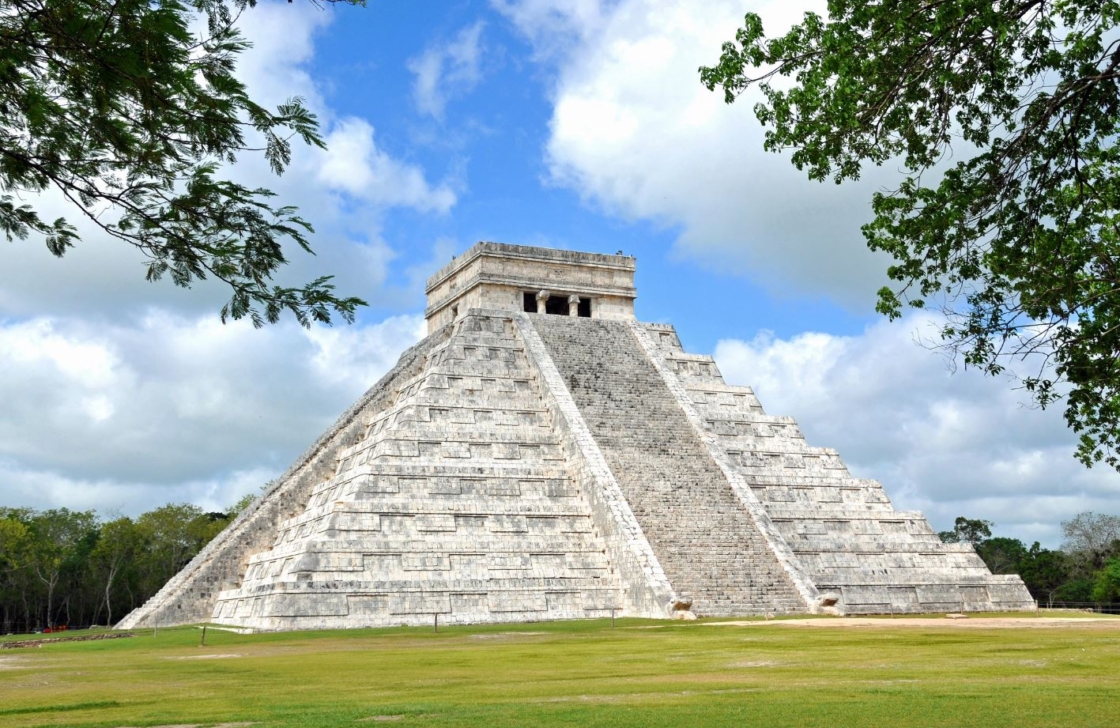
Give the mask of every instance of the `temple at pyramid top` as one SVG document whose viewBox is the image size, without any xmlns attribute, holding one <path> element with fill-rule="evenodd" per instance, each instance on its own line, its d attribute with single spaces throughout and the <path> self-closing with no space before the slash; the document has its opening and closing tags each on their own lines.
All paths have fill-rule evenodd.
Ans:
<svg viewBox="0 0 1120 728">
<path fill-rule="evenodd" d="M 635 259 L 631 256 L 590 253 L 488 242 L 479 242 L 428 279 L 426 317 L 429 333 L 454 320 L 473 308 L 550 314 L 599 319 L 633 319 L 636 294 L 634 283 Z"/>
</svg>

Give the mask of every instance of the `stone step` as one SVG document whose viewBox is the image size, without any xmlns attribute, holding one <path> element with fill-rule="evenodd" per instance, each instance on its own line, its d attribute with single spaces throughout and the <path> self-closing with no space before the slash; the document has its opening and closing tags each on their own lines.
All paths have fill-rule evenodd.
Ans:
<svg viewBox="0 0 1120 728">
<path fill-rule="evenodd" d="M 901 522 L 912 521 L 925 523 L 925 519 L 920 512 L 885 510 L 878 504 L 865 504 L 861 505 L 846 503 L 835 504 L 821 503 L 808 504 L 771 502 L 767 504 L 767 511 L 776 523 L 786 521 L 812 522 L 849 521 L 864 520 L 886 522 Z"/>
<path fill-rule="evenodd" d="M 795 552 L 823 553 L 832 552 L 890 552 L 911 548 L 917 552 L 943 553 L 942 544 L 935 534 L 918 532 L 919 524 L 901 524 L 894 522 L 882 522 L 874 520 L 826 521 L 800 520 L 779 522 L 775 524 L 785 540 Z"/>
<path fill-rule="evenodd" d="M 882 485 L 876 480 L 855 478 L 839 473 L 826 472 L 822 473 L 788 472 L 783 469 L 768 473 L 758 472 L 748 473 L 744 472 L 743 477 L 751 486 L 761 488 L 771 486 L 787 488 L 805 487 L 810 488 L 825 488 L 867 490 L 882 492 Z"/>
<path fill-rule="evenodd" d="M 575 559 L 598 558 L 603 555 L 603 550 L 592 550 L 594 546 L 588 544 L 588 539 L 578 534 L 549 534 L 531 537 L 524 535 L 496 535 L 486 538 L 445 537 L 440 539 L 388 538 L 373 534 L 354 540 L 326 539 L 304 543 L 280 543 L 270 550 L 250 557 L 249 563 L 271 563 L 308 554 L 334 554 L 339 561 L 349 556 L 357 569 L 367 557 L 379 556 L 428 555 L 440 557 L 453 556 L 519 556 Z"/>
<path fill-rule="evenodd" d="M 802 558 L 822 558 L 834 557 L 838 559 L 853 557 L 861 558 L 867 555 L 896 554 L 976 554 L 968 544 L 945 544 L 933 539 L 920 540 L 909 534 L 893 534 L 889 536 L 870 536 L 864 535 L 857 538 L 845 539 L 838 547 L 835 541 L 821 541 L 808 537 L 802 537 L 795 534 L 786 536 L 786 540 Z"/>
<path fill-rule="evenodd" d="M 593 590 L 617 593 L 617 589 L 598 578 L 583 576 L 564 577 L 539 575 L 510 578 L 455 578 L 429 572 L 416 572 L 417 579 L 356 578 L 348 573 L 333 574 L 325 572 L 317 575 L 323 578 L 298 580 L 293 578 L 275 579 L 239 590 L 229 590 L 220 594 L 219 599 L 254 597 L 271 593 L 308 593 L 337 592 L 343 589 L 349 594 L 386 594 L 416 592 L 483 592 L 496 593 L 504 591 L 570 591 Z"/>
<path fill-rule="evenodd" d="M 518 492 L 516 481 L 511 481 L 512 490 L 507 496 L 487 495 L 463 495 L 429 494 L 421 501 L 411 497 L 397 497 L 398 494 L 377 494 L 377 498 L 354 500 L 338 506 L 325 516 L 334 515 L 345 516 L 370 514 L 393 515 L 418 515 L 444 514 L 454 516 L 479 516 L 520 515 L 531 517 L 588 516 L 590 509 L 576 498 L 555 499 L 546 497 L 528 497 Z"/>
<path fill-rule="evenodd" d="M 779 431 L 786 428 L 793 428 L 800 432 L 800 428 L 793 417 L 778 415 L 768 415 L 753 411 L 741 412 L 733 408 L 729 408 L 716 405 L 709 405 L 702 403 L 695 403 L 701 412 L 703 421 L 712 426 L 727 424 L 748 427 L 772 427 Z"/>
<path fill-rule="evenodd" d="M 566 480 L 568 476 L 566 466 L 562 464 L 549 463 L 541 464 L 497 463 L 489 467 L 484 471 L 479 471 L 477 467 L 465 463 L 451 462 L 430 463 L 418 462 L 355 465 L 349 470 L 318 485 L 315 492 L 364 477 L 371 476 L 398 477 L 412 480 L 427 478 L 471 478 L 480 479 L 493 477 L 502 478 L 547 479 L 561 478 Z"/>
<path fill-rule="evenodd" d="M 973 569 L 955 569 L 938 574 L 931 572 L 930 568 L 907 569 L 895 568 L 888 573 L 878 574 L 866 574 L 856 570 L 828 570 L 820 572 L 817 576 L 821 584 L 842 585 L 846 587 L 860 586 L 897 587 L 937 584 L 967 585 L 971 583 L 982 586 L 989 575 L 987 568 L 982 565 Z"/>
</svg>

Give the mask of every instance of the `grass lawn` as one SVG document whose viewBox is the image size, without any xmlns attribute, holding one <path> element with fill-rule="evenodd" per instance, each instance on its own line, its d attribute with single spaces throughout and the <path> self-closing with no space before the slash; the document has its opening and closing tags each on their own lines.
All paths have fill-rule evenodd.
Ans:
<svg viewBox="0 0 1120 728">
<path fill-rule="evenodd" d="M 442 628 L 438 634 L 418 628 L 246 635 L 209 629 L 204 648 L 196 628 L 136 632 L 136 637 L 0 650 L 0 726 L 210 726 L 251 722 L 259 726 L 360 726 L 390 722 L 395 725 L 480 726 L 822 726 L 1068 727 L 1120 725 L 1120 621 L 1080 620 L 1036 628 L 933 619 L 902 625 L 887 618 L 847 628 L 837 619 L 817 623 L 776 621 L 731 625 L 620 620 L 613 629 L 608 621 Z"/>
</svg>

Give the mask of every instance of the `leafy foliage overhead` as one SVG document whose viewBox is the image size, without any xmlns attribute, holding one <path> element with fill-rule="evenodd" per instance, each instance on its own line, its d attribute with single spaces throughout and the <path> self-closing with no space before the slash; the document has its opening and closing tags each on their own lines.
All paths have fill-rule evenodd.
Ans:
<svg viewBox="0 0 1120 728">
<path fill-rule="evenodd" d="M 248 47 L 235 22 L 256 0 L 3 0 L 0 16 L 0 228 L 10 241 L 38 233 L 55 256 L 62 256 L 79 241 L 76 227 L 66 218 L 43 219 L 27 194 L 54 188 L 104 233 L 136 247 L 148 257 L 147 279 L 167 277 L 184 288 L 201 279 L 216 278 L 228 284 L 233 294 L 222 310 L 222 319 L 249 317 L 256 326 L 275 321 L 287 310 L 305 327 L 313 321 L 329 323 L 334 312 L 351 321 L 361 299 L 336 297 L 328 276 L 299 287 L 272 285 L 271 278 L 286 261 L 282 245 L 287 241 L 310 253 L 311 226 L 291 206 L 273 206 L 271 191 L 245 187 L 220 177 L 220 168 L 245 151 L 262 152 L 276 175 L 291 161 L 291 138 L 322 148 L 315 117 L 297 97 L 270 111 L 251 100 L 236 73 L 237 56 Z"/>
<path fill-rule="evenodd" d="M 715 66 L 700 68 L 702 82 L 710 89 L 721 87 L 729 104 L 754 83 L 763 95 L 754 112 L 767 129 L 765 147 L 773 152 L 792 148 L 792 162 L 813 179 L 841 182 L 858 178 L 865 164 L 899 164 L 906 171 L 898 188 L 872 197 L 874 220 L 862 228 L 870 248 L 893 255 L 889 275 L 897 286 L 880 290 L 878 310 L 894 319 L 906 305 L 942 307 L 948 318 L 942 332 L 944 346 L 964 354 L 965 363 L 998 375 L 1019 357 L 1036 363 L 1021 382 L 1042 407 L 1065 396 L 1065 420 L 1081 437 L 1077 457 L 1087 465 L 1103 460 L 1120 470 L 1120 147 L 1120 2 L 1100 0 L 993 2 L 989 0 L 829 0 L 827 19 L 810 12 L 784 36 L 767 39 L 759 16 L 750 14 Z"/>
</svg>

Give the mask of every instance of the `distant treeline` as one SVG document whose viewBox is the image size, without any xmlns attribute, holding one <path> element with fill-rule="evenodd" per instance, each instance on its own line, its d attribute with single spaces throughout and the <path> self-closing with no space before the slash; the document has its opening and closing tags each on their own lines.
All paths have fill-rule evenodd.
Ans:
<svg viewBox="0 0 1120 728">
<path fill-rule="evenodd" d="M 187 563 L 253 499 L 248 496 L 227 512 L 205 512 L 197 506 L 183 504 L 162 506 L 135 518 L 123 517 L 103 520 L 92 511 L 73 511 L 65 508 L 40 511 L 28 508 L 0 508 L 0 629 L 3 633 L 22 632 L 61 626 L 111 625 L 142 604 Z"/>
<path fill-rule="evenodd" d="M 60 509 L 0 508 L 0 628 L 5 634 L 61 626 L 111 625 L 144 602 L 186 564 L 254 498 L 249 495 L 227 512 L 205 512 L 196 506 L 184 504 L 162 506 L 136 518 L 122 517 L 104 520 L 91 511 Z M 1106 604 L 1120 601 L 1120 517 L 1083 513 L 1062 524 L 1065 540 L 1060 550 L 1043 549 L 1037 541 L 1030 548 L 1016 538 L 992 537 L 991 521 L 957 518 L 954 530 L 939 533 L 944 542 L 970 542 L 994 574 L 1019 574 L 1041 606 L 1072 602 Z"/>
<path fill-rule="evenodd" d="M 1120 516 L 1084 512 L 1061 524 L 1065 539 L 1060 550 L 1043 549 L 1037 541 L 1028 547 L 1018 539 L 992 536 L 993 522 L 962 517 L 956 518 L 954 530 L 939 533 L 942 541 L 950 543 L 970 542 L 993 574 L 1018 574 L 1041 606 L 1048 607 L 1057 603 L 1106 604 L 1120 602 Z"/>
</svg>

